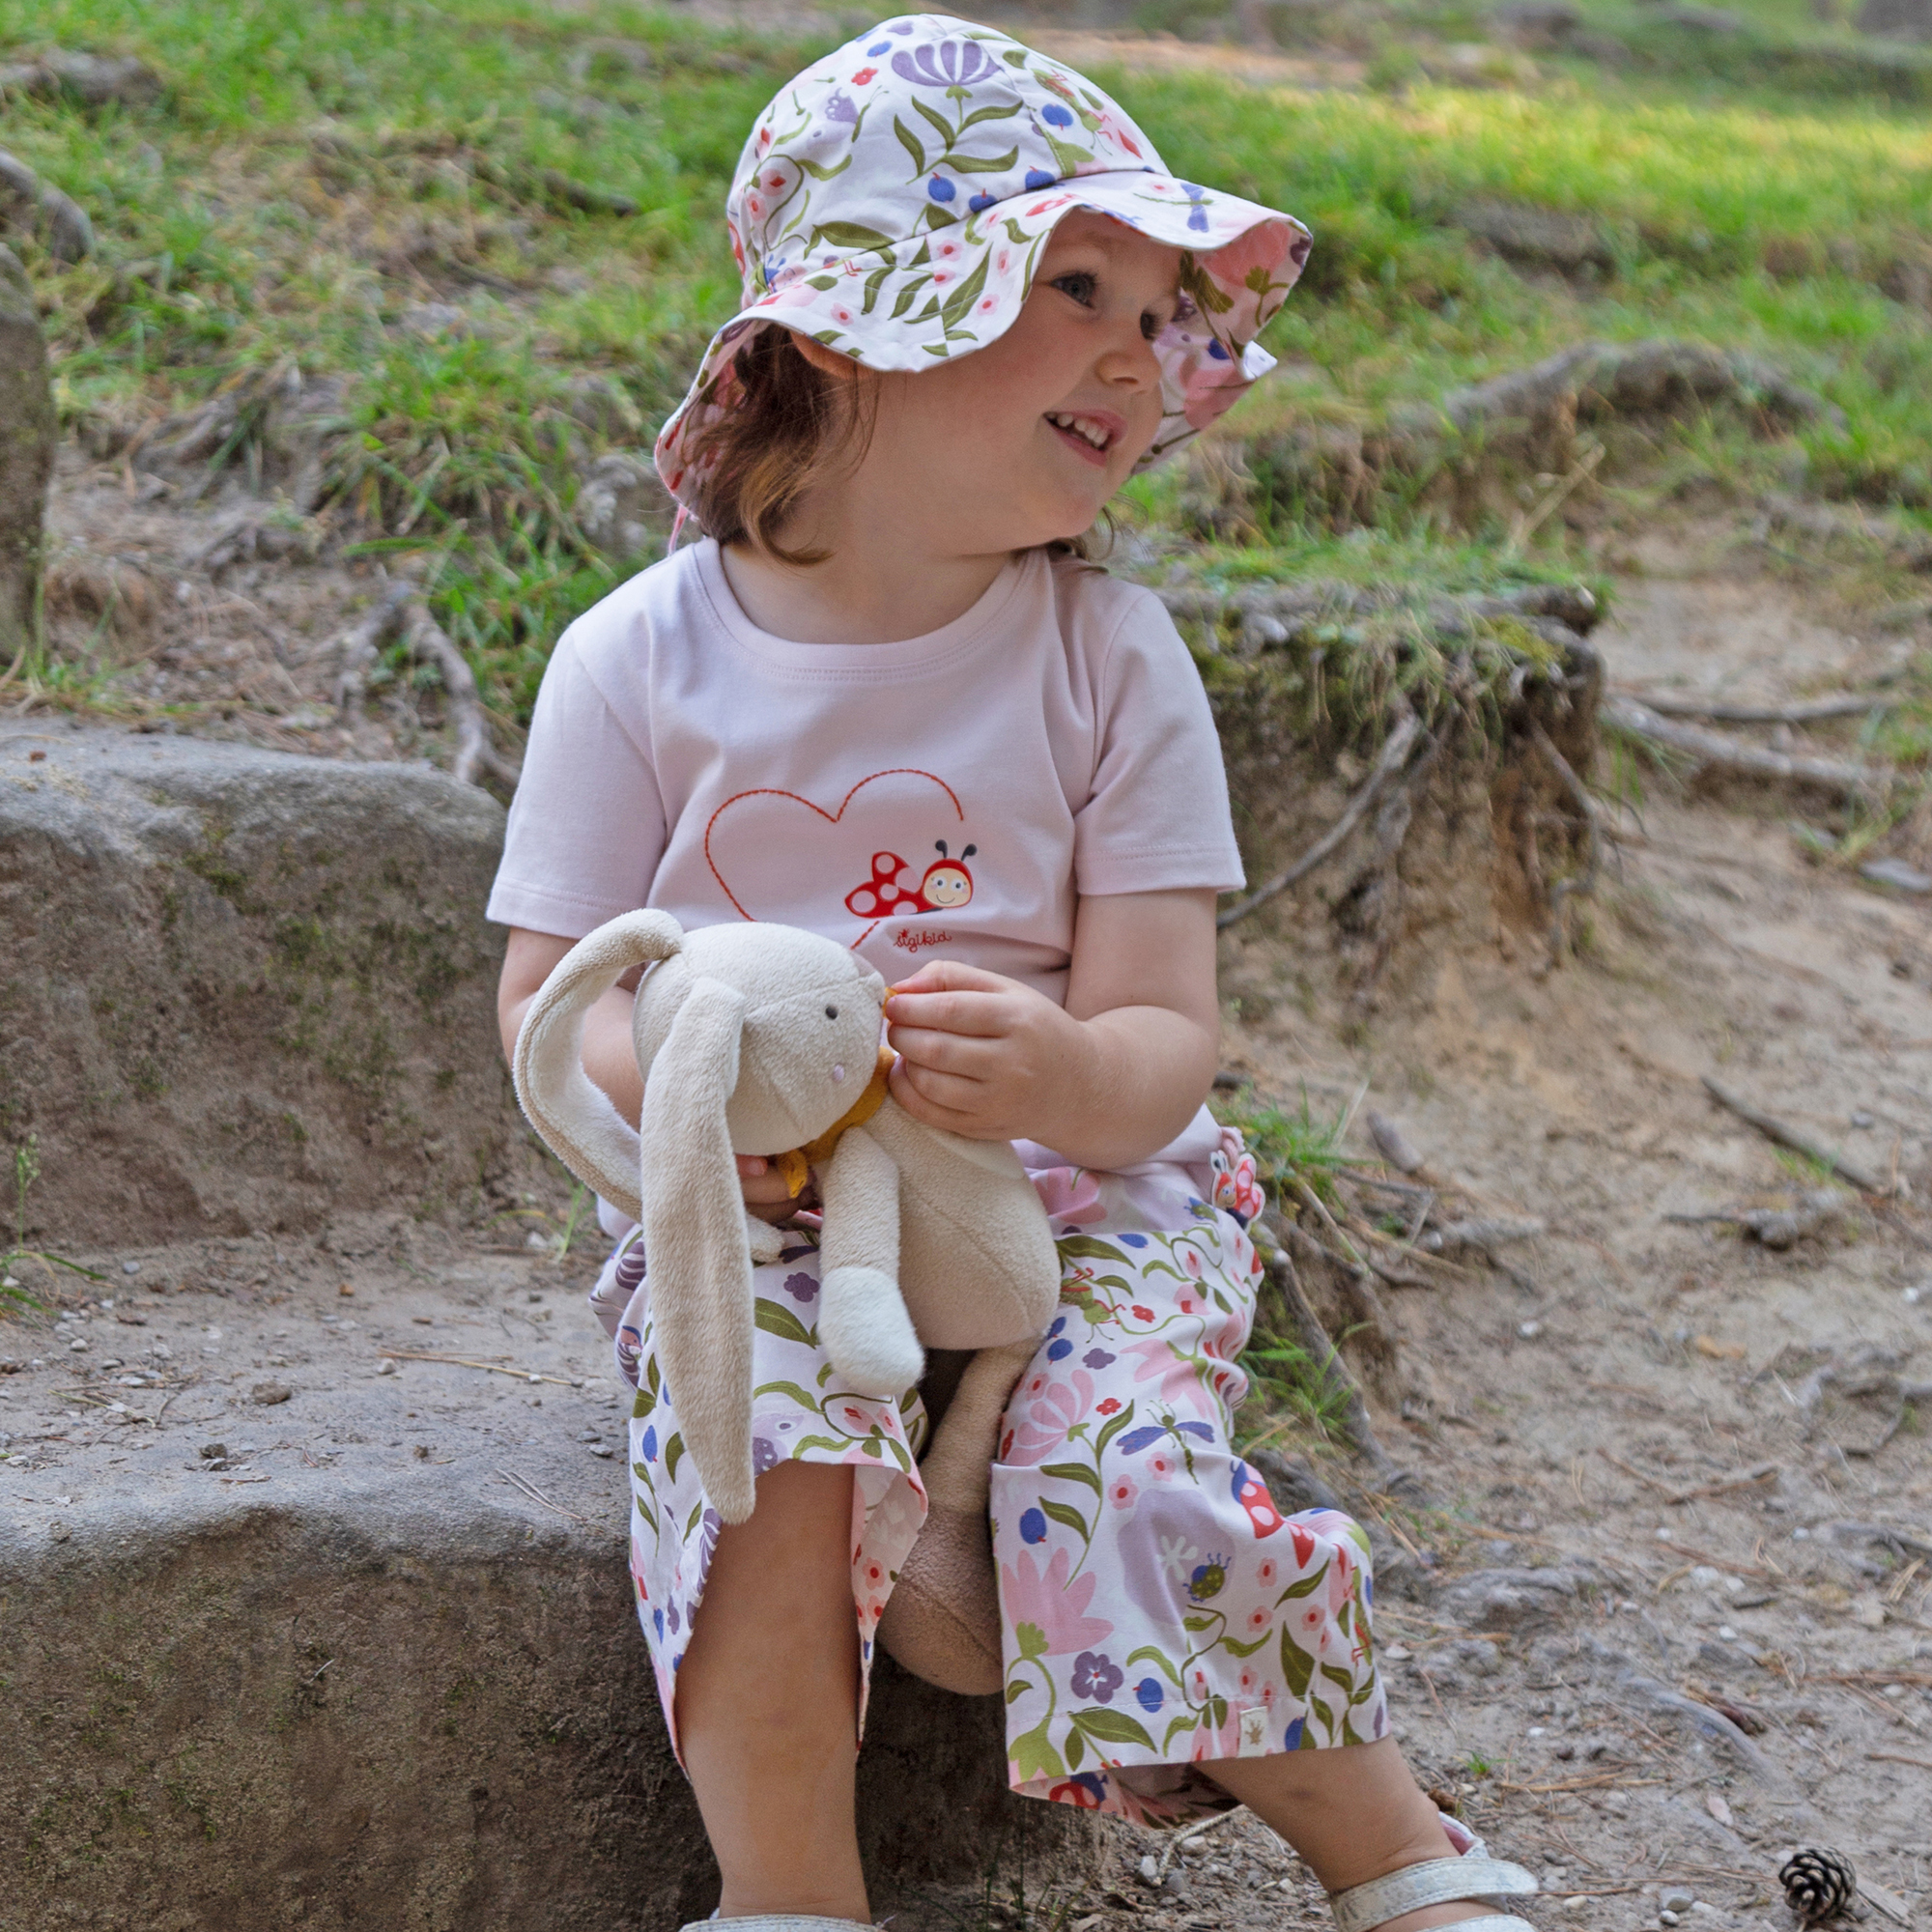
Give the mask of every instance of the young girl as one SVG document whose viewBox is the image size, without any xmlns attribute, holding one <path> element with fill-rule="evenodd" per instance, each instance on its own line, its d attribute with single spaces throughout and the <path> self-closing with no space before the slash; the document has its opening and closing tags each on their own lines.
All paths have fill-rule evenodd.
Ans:
<svg viewBox="0 0 1932 1932">
<path fill-rule="evenodd" d="M 892 19 L 810 69 L 775 98 L 749 138 L 726 210 L 746 296 L 656 446 L 663 479 L 705 535 L 611 595 L 564 634 L 544 680 L 490 914 L 512 930 L 499 1003 L 507 1048 L 534 993 L 576 938 L 629 908 L 663 907 L 684 923 L 780 920 L 838 937 L 897 982 L 888 1008 L 894 1095 L 914 1116 L 965 1136 L 1015 1141 L 1061 1237 L 1063 1307 L 1008 1406 L 991 1480 L 1012 1786 L 1025 1794 L 1168 1824 L 1245 1802 L 1296 1847 L 1332 1893 L 1342 1932 L 1402 1931 L 1487 1916 L 1470 1901 L 1536 1888 L 1437 1815 L 1397 1754 L 1374 1663 L 1365 1537 L 1331 1511 L 1283 1519 L 1229 1441 L 1259 1265 L 1244 1229 L 1261 1205 L 1252 1160 L 1203 1106 L 1216 1062 L 1214 895 L 1241 884 L 1214 727 L 1190 658 L 1156 599 L 1081 560 L 1080 544 L 1120 484 L 1208 423 L 1271 362 L 1252 342 L 1298 274 L 1309 239 L 1291 217 L 1168 176 L 1150 139 L 1097 88 L 996 32 L 924 14 Z M 869 1919 L 854 1828 L 854 1759 L 878 1618 L 923 1518 L 921 1394 L 881 1402 L 841 1392 L 815 1339 L 816 1253 L 808 1228 L 756 1280 L 755 1513 L 724 1529 L 682 1447 L 652 1337 L 646 1264 L 631 1229 L 594 1292 L 634 1385 L 632 1569 L 667 1719 L 724 1873 L 720 1918 L 797 1925 Z M 623 990 L 592 1009 L 585 1065 L 633 1121 L 641 1101 Z M 781 1176 L 741 1160 L 747 1203 L 776 1221 L 796 1214 Z"/>
</svg>

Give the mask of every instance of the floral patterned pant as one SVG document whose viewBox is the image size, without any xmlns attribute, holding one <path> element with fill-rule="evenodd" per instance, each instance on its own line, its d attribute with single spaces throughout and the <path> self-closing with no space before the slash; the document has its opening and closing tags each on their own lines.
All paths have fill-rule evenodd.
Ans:
<svg viewBox="0 0 1932 1932">
<path fill-rule="evenodd" d="M 1249 1333 L 1260 1264 L 1245 1230 L 1262 1204 L 1251 1158 L 1231 1131 L 1208 1163 L 1151 1163 L 1124 1175 L 1055 1167 L 1033 1175 L 1055 1227 L 1064 1269 L 1061 1311 L 1003 1418 L 990 1506 L 1003 1612 L 1009 1777 L 1016 1791 L 1155 1823 L 1177 1823 L 1233 1803 L 1194 1767 L 1214 1759 L 1370 1741 L 1387 1732 L 1386 1706 L 1374 1662 L 1367 1538 L 1346 1515 L 1319 1511 L 1284 1518 L 1230 1442 L 1230 1418 L 1246 1386 L 1236 1359 Z M 918 1390 L 883 1402 L 843 1391 L 816 1340 L 817 1252 L 805 1236 L 775 1264 L 755 1270 L 753 1463 L 759 1473 L 789 1458 L 853 1468 L 852 1578 L 866 1683 L 879 1616 L 926 1509 L 917 1465 L 927 1424 Z M 591 1296 L 633 1386 L 631 1567 L 668 1723 L 676 1741 L 674 1687 L 721 1525 L 685 1450 L 653 1344 L 644 1258 L 634 1238 L 613 1255 Z"/>
</svg>

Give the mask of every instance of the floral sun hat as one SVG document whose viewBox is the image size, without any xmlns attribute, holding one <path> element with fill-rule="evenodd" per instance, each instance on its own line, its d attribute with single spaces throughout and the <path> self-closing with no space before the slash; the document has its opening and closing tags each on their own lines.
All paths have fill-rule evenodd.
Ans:
<svg viewBox="0 0 1932 1932">
<path fill-rule="evenodd" d="M 1155 463 L 1215 419 L 1274 361 L 1253 339 L 1283 302 L 1308 256 L 1309 232 L 1291 216 L 1170 176 L 1149 137 L 1109 98 L 1076 72 L 996 31 L 939 14 L 908 14 L 868 30 L 788 83 L 761 113 L 742 154 L 725 209 L 734 254 L 743 277 L 743 308 L 714 336 L 690 391 L 656 441 L 656 465 L 671 494 L 688 506 L 695 495 L 686 447 L 693 430 L 736 404 L 735 356 L 754 328 L 777 324 L 810 335 L 877 371 L 914 371 L 988 345 L 1015 322 L 1049 235 L 1074 209 L 1095 210 L 1182 252 L 1180 313 L 1153 343 L 1163 373 L 1164 419 L 1140 468 Z"/>
</svg>

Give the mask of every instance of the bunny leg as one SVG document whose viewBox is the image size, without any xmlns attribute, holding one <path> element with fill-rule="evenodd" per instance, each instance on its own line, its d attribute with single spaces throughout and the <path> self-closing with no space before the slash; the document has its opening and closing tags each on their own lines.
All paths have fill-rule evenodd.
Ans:
<svg viewBox="0 0 1932 1932">
<path fill-rule="evenodd" d="M 896 1396 L 917 1382 L 923 1369 L 923 1354 L 898 1286 L 899 1213 L 897 1167 L 863 1127 L 845 1130 L 821 1177 L 824 1221 L 821 1248 L 820 1341 L 838 1370 L 851 1382 L 855 1393 L 878 1397 Z"/>
</svg>

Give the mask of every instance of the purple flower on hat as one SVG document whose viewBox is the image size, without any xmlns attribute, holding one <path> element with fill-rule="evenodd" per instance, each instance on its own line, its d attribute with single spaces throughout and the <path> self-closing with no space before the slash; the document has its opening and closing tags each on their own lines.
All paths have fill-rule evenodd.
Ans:
<svg viewBox="0 0 1932 1932">
<path fill-rule="evenodd" d="M 948 40 L 938 44 L 894 54 L 891 66 L 901 78 L 915 83 L 940 87 L 971 85 L 997 71 L 996 65 L 976 43 Z"/>
<path fill-rule="evenodd" d="M 1029 191 L 1036 191 L 1055 185 L 1059 178 L 1053 174 L 1039 169 L 1028 169 L 1024 182 L 1024 190 Z"/>
<path fill-rule="evenodd" d="M 1071 126 L 1073 117 L 1070 111 L 1065 106 L 1055 103 L 1041 109 L 1043 119 L 1053 126 L 1065 128 Z"/>
<path fill-rule="evenodd" d="M 834 93 L 826 101 L 824 110 L 828 120 L 846 125 L 856 125 L 858 114 L 857 104 L 840 90 Z"/>
<path fill-rule="evenodd" d="M 883 55 L 892 49 L 890 42 L 882 41 L 867 47 L 866 51 L 868 58 L 876 58 Z"/>
<path fill-rule="evenodd" d="M 1191 230 L 1207 233 L 1209 226 L 1206 211 L 1207 191 L 1193 184 L 1181 183 L 1180 185 L 1190 203 L 1187 225 Z"/>
<path fill-rule="evenodd" d="M 934 175 L 928 183 L 928 194 L 933 200 L 943 203 L 951 203 L 956 197 L 956 185 L 941 176 Z"/>
</svg>

